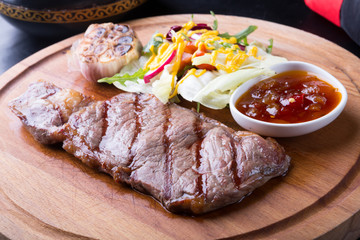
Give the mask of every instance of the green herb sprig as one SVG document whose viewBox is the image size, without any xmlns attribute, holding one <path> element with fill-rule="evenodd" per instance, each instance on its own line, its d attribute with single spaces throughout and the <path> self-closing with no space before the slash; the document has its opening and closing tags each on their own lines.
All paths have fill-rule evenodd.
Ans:
<svg viewBox="0 0 360 240">
<path fill-rule="evenodd" d="M 214 12 L 212 11 L 210 11 L 210 14 L 215 18 L 213 24 L 212 28 L 213 30 L 217 30 L 218 28 L 218 21 L 216 17 Z"/>
<path fill-rule="evenodd" d="M 257 26 L 251 25 L 250 26 L 238 33 L 234 35 L 230 35 L 230 34 L 226 32 L 227 33 L 219 34 L 220 38 L 221 37 L 228 39 L 232 37 L 235 37 L 237 41 L 237 43 L 247 46 L 248 46 L 247 37 L 249 35 L 257 29 Z"/>
</svg>

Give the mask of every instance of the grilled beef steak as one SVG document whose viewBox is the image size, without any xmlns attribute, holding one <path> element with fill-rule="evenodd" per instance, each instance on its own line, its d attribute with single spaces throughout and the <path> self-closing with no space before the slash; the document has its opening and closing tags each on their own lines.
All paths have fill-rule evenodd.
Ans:
<svg viewBox="0 0 360 240">
<path fill-rule="evenodd" d="M 63 148 L 89 166 L 110 174 L 117 182 L 126 183 L 137 190 L 151 195 L 158 200 L 170 211 L 198 214 L 207 212 L 239 201 L 246 195 L 272 178 L 286 173 L 290 163 L 290 157 L 286 155 L 282 147 L 271 138 L 265 139 L 251 132 L 241 131 L 236 132 L 217 121 L 175 104 L 163 104 L 154 96 L 146 94 L 122 93 L 106 101 L 96 101 L 73 90 L 59 88 L 47 82 L 38 82 L 30 85 L 28 91 L 10 103 L 10 108 L 21 120 L 34 137 L 44 145 L 63 141 Z"/>
</svg>

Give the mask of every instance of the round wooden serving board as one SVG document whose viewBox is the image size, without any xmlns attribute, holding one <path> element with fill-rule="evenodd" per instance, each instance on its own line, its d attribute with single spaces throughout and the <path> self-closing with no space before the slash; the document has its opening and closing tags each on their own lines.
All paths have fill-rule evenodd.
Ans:
<svg viewBox="0 0 360 240">
<path fill-rule="evenodd" d="M 209 239 L 235 237 L 242 239 L 276 238 L 280 239 L 345 238 L 354 239 L 360 237 L 360 60 L 349 52 L 326 40 L 302 31 L 270 22 L 240 17 L 217 15 L 220 32 L 236 33 L 250 25 L 257 25 L 258 29 L 249 37 L 249 41 L 256 40 L 267 44 L 270 37 L 274 39 L 273 54 L 296 60 L 310 62 L 328 71 L 341 81 L 347 89 L 349 97 L 344 111 L 336 120 L 324 128 L 313 133 L 299 137 L 278 139 L 292 159 L 291 168 L 286 176 L 273 179 L 255 191 L 241 202 L 201 216 L 187 216 L 175 215 L 166 211 L 153 199 L 114 182 L 110 176 L 92 170 L 58 146 L 44 146 L 34 140 L 8 108 L 8 102 L 25 91 L 29 84 L 40 79 L 52 82 L 61 87 L 71 88 L 100 99 L 106 99 L 120 92 L 113 85 L 92 83 L 85 80 L 78 72 L 67 72 L 66 51 L 79 36 L 72 37 L 49 47 L 27 58 L 9 70 L 0 77 L 0 221 L 0 232 L 6 236 L 16 239 L 77 239 L 81 238 L 100 239 Z M 190 20 L 191 14 L 153 17 L 129 22 L 144 45 L 155 31 L 166 33 L 171 25 L 181 25 Z M 215 118 L 236 129 L 241 130 L 233 120 L 228 109 L 216 111 L 201 107 L 202 111 L 208 116 Z M 195 22 L 212 24 L 214 18 L 210 15 L 195 15 Z M 181 103 L 187 107 L 192 107 L 190 103 Z"/>
</svg>

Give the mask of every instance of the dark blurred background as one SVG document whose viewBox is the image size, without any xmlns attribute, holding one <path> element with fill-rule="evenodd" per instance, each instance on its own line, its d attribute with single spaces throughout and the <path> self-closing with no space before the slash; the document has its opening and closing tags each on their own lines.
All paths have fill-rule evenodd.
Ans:
<svg viewBox="0 0 360 240">
<path fill-rule="evenodd" d="M 209 13 L 211 9 L 216 14 L 237 15 L 235 16 L 249 17 L 279 23 L 309 32 L 322 37 L 346 49 L 360 58 L 360 48 L 343 30 L 312 11 L 306 6 L 303 0 L 274 0 L 270 1 L 258 0 L 199 0 L 195 1 L 183 0 L 148 0 L 147 2 L 116 19 L 118 21 L 124 22 L 128 20 L 152 16 L 172 14 L 195 13 Z M 51 37 L 41 37 L 32 35 L 24 32 L 16 28 L 3 18 L 0 18 L 0 26 L 1 30 L 0 45 L 1 49 L 0 56 L 0 74 L 4 72 L 11 67 L 20 61 L 41 49 L 75 34 L 77 32 L 71 32 Z"/>
</svg>

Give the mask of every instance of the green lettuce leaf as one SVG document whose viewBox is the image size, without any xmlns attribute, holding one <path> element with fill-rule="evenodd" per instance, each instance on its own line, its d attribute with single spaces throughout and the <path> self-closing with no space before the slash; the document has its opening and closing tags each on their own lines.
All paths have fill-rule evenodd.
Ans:
<svg viewBox="0 0 360 240">
<path fill-rule="evenodd" d="M 136 72 L 130 75 L 129 73 L 126 73 L 122 75 L 120 74 L 115 74 L 114 76 L 110 77 L 103 78 L 98 80 L 99 83 L 106 83 L 111 84 L 115 82 L 119 82 L 124 86 L 126 81 L 130 81 L 137 82 L 138 79 L 143 79 L 145 74 L 149 71 L 149 69 L 145 69 L 139 68 Z"/>
<path fill-rule="evenodd" d="M 154 45 L 154 51 L 156 55 L 158 50 L 158 49 L 161 44 L 163 44 L 164 41 L 162 37 L 158 36 L 154 36 L 158 33 L 154 33 L 150 40 L 149 41 L 144 47 L 143 50 L 143 54 L 146 55 L 151 55 L 150 47 L 153 45 Z"/>
</svg>

